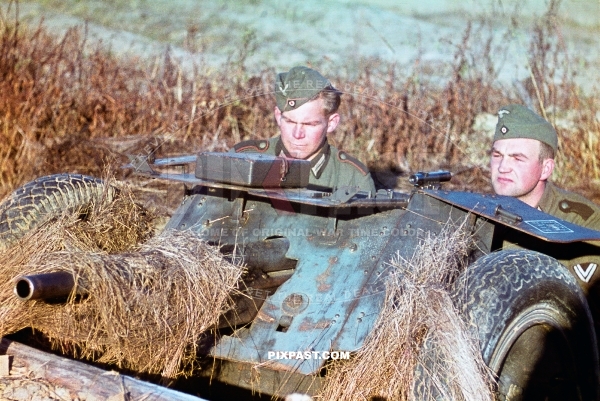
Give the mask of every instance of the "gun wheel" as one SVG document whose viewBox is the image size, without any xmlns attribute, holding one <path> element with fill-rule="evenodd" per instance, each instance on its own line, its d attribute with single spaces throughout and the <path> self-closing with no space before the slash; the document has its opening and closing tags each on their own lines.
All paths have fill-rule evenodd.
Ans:
<svg viewBox="0 0 600 401">
<path fill-rule="evenodd" d="M 39 178 L 24 185 L 16 190 L 0 204 L 0 250 L 8 247 L 27 233 L 53 218 L 60 216 L 64 213 L 72 212 L 79 210 L 84 214 L 92 205 L 112 201 L 116 194 L 116 189 L 98 178 L 77 174 L 57 174 Z"/>
<path fill-rule="evenodd" d="M 483 359 L 497 377 L 497 399 L 504 400 L 596 400 L 598 395 L 598 354 L 590 311 L 583 293 L 568 270 L 556 260 L 540 253 L 523 250 L 505 250 L 482 257 L 469 267 L 456 281 L 455 301 L 473 327 L 480 342 Z"/>
</svg>

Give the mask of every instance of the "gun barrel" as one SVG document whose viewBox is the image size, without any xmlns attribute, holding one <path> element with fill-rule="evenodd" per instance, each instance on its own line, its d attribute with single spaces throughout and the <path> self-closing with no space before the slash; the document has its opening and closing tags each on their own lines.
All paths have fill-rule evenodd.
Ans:
<svg viewBox="0 0 600 401">
<path fill-rule="evenodd" d="M 62 298 L 66 297 L 70 294 L 74 287 L 75 283 L 73 275 L 68 272 L 61 271 L 55 272 L 24 276 L 18 277 L 14 290 L 15 295 L 20 299 L 24 301 L 28 300 Z"/>
</svg>

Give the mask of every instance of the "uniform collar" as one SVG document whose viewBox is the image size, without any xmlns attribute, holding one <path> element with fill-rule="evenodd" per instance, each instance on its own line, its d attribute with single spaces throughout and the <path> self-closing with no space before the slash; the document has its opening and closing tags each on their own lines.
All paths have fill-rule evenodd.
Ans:
<svg viewBox="0 0 600 401">
<path fill-rule="evenodd" d="M 544 190 L 537 207 L 541 211 L 545 212 L 549 210 L 554 202 L 555 194 L 554 186 L 551 182 L 547 181 L 546 182 Z"/>
<path fill-rule="evenodd" d="M 315 178 L 319 179 L 327 164 L 329 160 L 330 156 L 330 147 L 329 142 L 325 141 L 323 146 L 319 149 L 314 158 L 310 161 L 311 171 Z M 281 137 L 279 137 L 275 146 L 275 154 L 281 157 L 292 158 L 291 156 L 281 141 Z"/>
</svg>

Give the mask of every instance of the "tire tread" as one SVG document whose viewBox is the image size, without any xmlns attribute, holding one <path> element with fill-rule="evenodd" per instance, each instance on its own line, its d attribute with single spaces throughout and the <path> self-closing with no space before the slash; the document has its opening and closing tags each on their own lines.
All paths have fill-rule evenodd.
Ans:
<svg viewBox="0 0 600 401">
<path fill-rule="evenodd" d="M 62 214 L 91 206 L 93 204 L 99 204 L 113 201 L 117 190 L 100 179 L 79 174 L 57 174 L 38 178 L 18 188 L 0 204 L 0 248 L 4 248 L 21 238 L 29 231 L 39 226 L 45 222 Z"/>
</svg>

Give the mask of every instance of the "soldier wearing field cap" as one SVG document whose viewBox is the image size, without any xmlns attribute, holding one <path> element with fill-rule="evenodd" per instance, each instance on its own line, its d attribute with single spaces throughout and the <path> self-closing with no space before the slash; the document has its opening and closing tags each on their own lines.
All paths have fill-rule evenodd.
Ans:
<svg viewBox="0 0 600 401">
<path fill-rule="evenodd" d="M 561 189 L 552 184 L 549 180 L 555 165 L 554 159 L 558 146 L 558 139 L 556 131 L 550 123 L 526 107 L 518 104 L 512 104 L 501 108 L 498 112 L 498 117 L 491 154 L 491 172 L 493 189 L 498 194 L 516 197 L 531 206 L 567 221 L 600 231 L 600 207 L 581 195 Z"/>
<path fill-rule="evenodd" d="M 330 82 L 317 71 L 303 66 L 296 66 L 287 72 L 279 73 L 275 81 L 276 106 L 273 112 L 281 134 L 267 140 L 250 140 L 241 142 L 235 145 L 232 152 L 256 152 L 296 159 L 302 159 L 311 161 L 310 185 L 331 189 L 342 186 L 359 186 L 361 190 L 375 192 L 375 186 L 368 170 L 359 160 L 329 144 L 326 135 L 334 132 L 340 121 L 340 116 L 337 112 L 341 99 L 341 92 L 334 88 Z"/>
<path fill-rule="evenodd" d="M 558 188 L 549 179 L 555 166 L 554 159 L 558 144 L 557 133 L 550 123 L 523 105 L 513 104 L 501 108 L 498 112 L 498 117 L 491 154 L 491 165 L 492 184 L 494 191 L 500 195 L 514 196 L 533 207 L 551 215 L 578 225 L 600 231 L 600 207 L 581 195 Z M 600 332 L 600 254 L 600 242 L 569 243 L 568 249 L 552 243 L 545 244 L 546 249 L 570 270 L 575 277 L 587 297 L 589 306 L 595 318 L 596 332 Z M 520 248 L 528 242 L 517 235 L 505 238 L 502 244 L 502 249 Z M 537 244 L 543 250 L 544 244 Z"/>
</svg>

